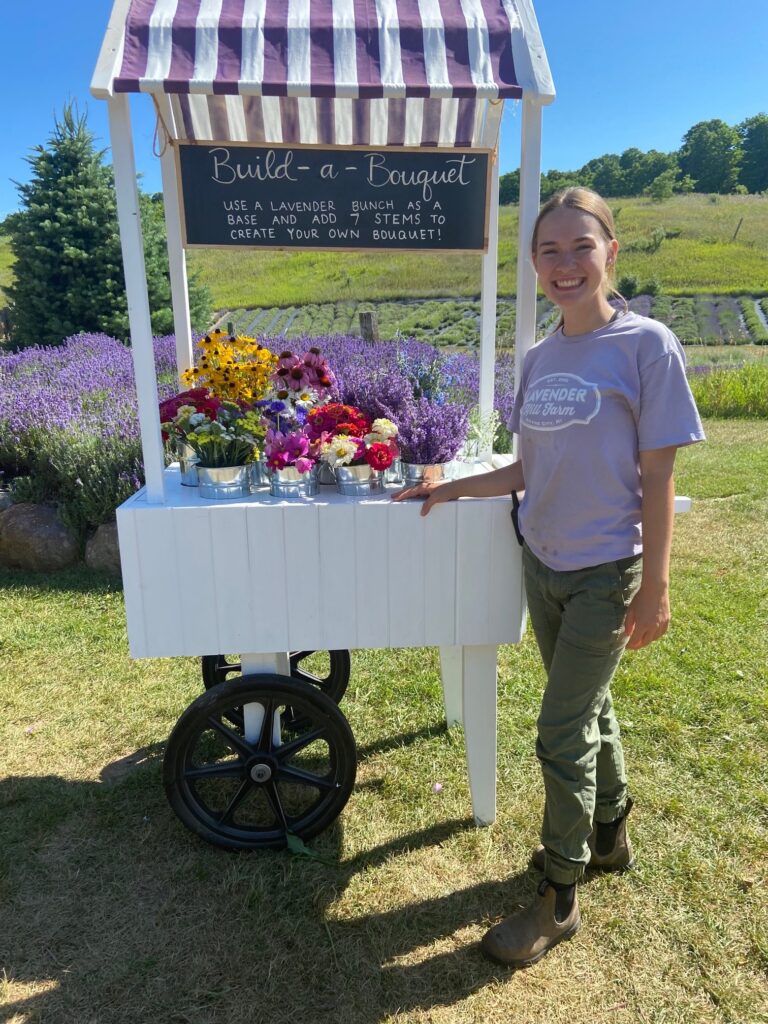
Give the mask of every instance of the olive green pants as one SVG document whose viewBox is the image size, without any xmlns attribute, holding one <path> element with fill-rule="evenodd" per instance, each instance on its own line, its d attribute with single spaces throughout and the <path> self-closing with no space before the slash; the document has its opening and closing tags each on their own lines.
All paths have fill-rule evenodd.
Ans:
<svg viewBox="0 0 768 1024">
<path fill-rule="evenodd" d="M 624 629 L 626 610 L 641 582 L 641 555 L 573 571 L 559 572 L 549 569 L 526 546 L 522 549 L 529 616 L 547 673 L 547 682 L 537 723 L 536 754 L 542 766 L 545 792 L 545 807 L 541 838 L 546 850 L 546 874 L 553 882 L 570 883 L 581 879 L 590 856 L 587 840 L 595 822 L 611 822 L 623 812 L 627 797 L 627 785 L 619 730 L 609 688 L 627 641 Z"/>
</svg>

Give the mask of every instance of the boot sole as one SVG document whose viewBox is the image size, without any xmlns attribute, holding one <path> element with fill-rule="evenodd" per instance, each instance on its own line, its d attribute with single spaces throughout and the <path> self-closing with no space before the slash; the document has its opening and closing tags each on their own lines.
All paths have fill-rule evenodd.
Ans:
<svg viewBox="0 0 768 1024">
<path fill-rule="evenodd" d="M 557 937 L 546 947 L 534 957 L 523 960 L 515 960 L 503 959 L 482 947 L 484 955 L 495 962 L 514 969 L 524 969 L 534 965 L 538 962 L 558 944 L 564 941 L 571 939 L 579 930 L 581 926 L 581 918 L 579 918 L 569 929 Z"/>
</svg>

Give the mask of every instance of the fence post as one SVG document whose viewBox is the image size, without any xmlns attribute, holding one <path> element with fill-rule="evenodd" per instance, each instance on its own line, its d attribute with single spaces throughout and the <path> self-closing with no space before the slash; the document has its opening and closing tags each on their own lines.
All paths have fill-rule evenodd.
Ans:
<svg viewBox="0 0 768 1024">
<path fill-rule="evenodd" d="M 359 312 L 359 319 L 362 338 L 366 341 L 379 341 L 379 332 L 377 319 L 375 311 Z"/>
</svg>

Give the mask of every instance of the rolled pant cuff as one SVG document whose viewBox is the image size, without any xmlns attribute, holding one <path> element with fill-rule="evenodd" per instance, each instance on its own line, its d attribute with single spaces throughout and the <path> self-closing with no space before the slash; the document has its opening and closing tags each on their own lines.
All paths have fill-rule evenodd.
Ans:
<svg viewBox="0 0 768 1024">
<path fill-rule="evenodd" d="M 580 882 L 584 877 L 586 865 L 576 862 L 568 861 L 563 858 L 555 858 L 545 847 L 545 875 L 549 880 L 558 884 L 570 885 Z"/>
<path fill-rule="evenodd" d="M 623 815 L 625 811 L 627 803 L 627 797 L 619 803 L 598 807 L 595 808 L 593 819 L 595 824 L 611 824 Z"/>
</svg>

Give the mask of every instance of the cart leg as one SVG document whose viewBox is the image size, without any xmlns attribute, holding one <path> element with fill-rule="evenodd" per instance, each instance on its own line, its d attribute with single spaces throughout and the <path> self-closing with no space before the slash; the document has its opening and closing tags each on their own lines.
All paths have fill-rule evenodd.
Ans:
<svg viewBox="0 0 768 1024">
<path fill-rule="evenodd" d="M 497 708 L 496 682 L 497 650 L 496 646 L 464 646 L 461 650 L 463 684 L 463 719 L 469 782 L 475 823 L 481 826 L 490 825 L 496 818 L 496 764 L 497 742 L 496 736 Z"/>
<path fill-rule="evenodd" d="M 276 674 L 290 676 L 290 665 L 288 653 L 280 652 L 268 654 L 241 654 L 242 674 Z M 244 732 L 245 738 L 250 742 L 255 743 L 260 735 L 264 716 L 264 705 L 257 703 L 248 703 L 243 706 Z M 275 713 L 275 720 L 273 724 L 273 741 L 278 745 L 281 741 L 281 732 L 280 715 Z"/>
<path fill-rule="evenodd" d="M 462 649 L 459 645 L 439 648 L 445 714 L 447 725 L 450 726 L 462 723 Z"/>
</svg>

